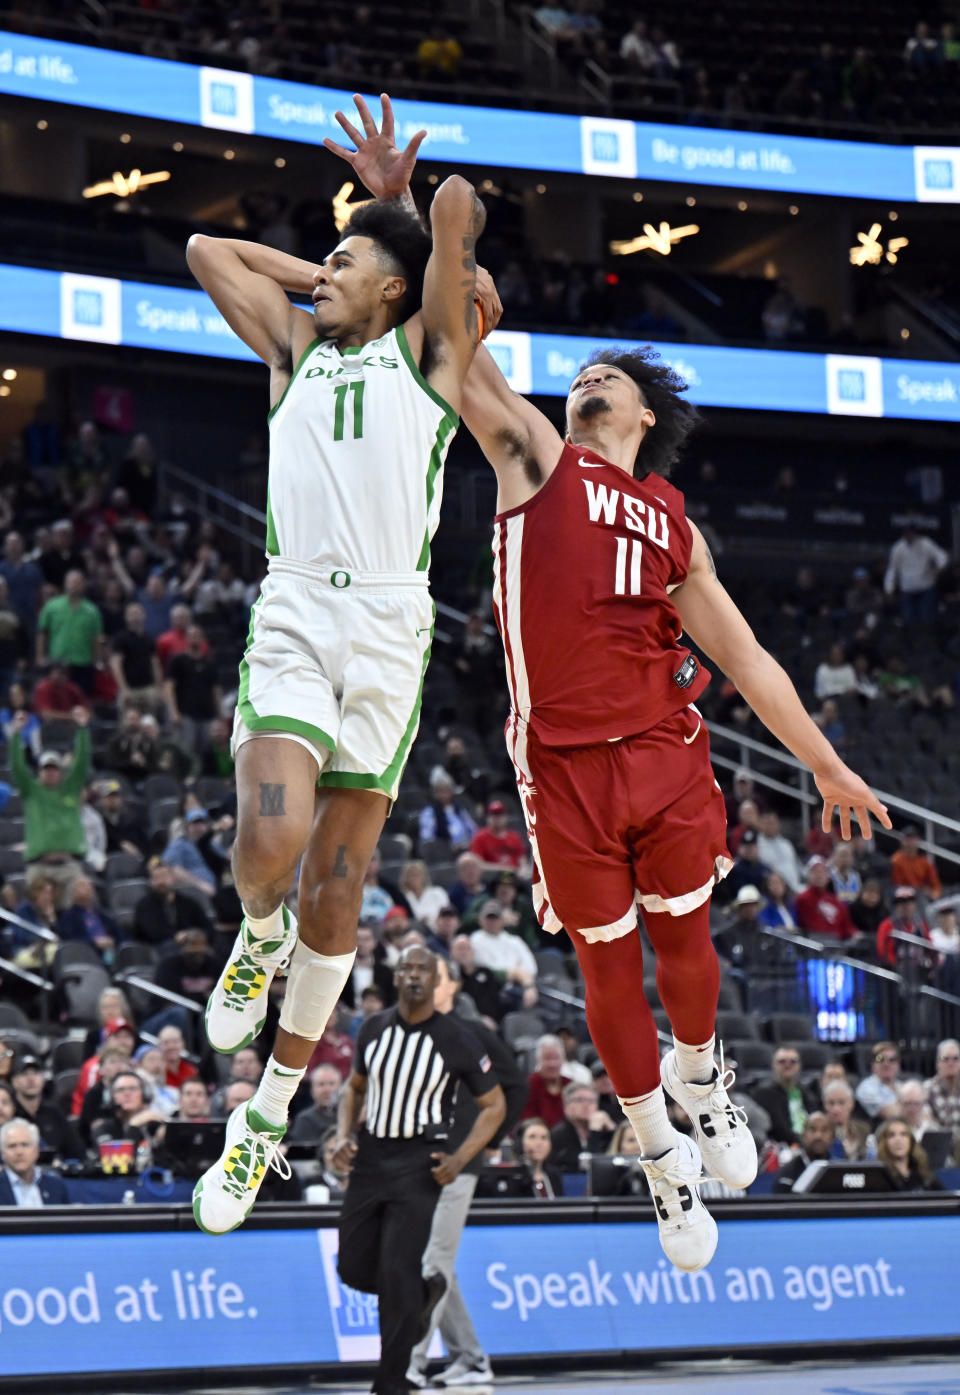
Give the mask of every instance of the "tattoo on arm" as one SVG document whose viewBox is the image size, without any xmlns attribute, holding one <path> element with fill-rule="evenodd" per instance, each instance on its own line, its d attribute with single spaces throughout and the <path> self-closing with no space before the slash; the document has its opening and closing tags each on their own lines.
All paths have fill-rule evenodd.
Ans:
<svg viewBox="0 0 960 1395">
<path fill-rule="evenodd" d="M 264 817 L 276 817 L 285 815 L 285 785 L 281 783 L 272 783 L 260 782 L 260 803 L 259 814 Z"/>
<path fill-rule="evenodd" d="M 709 547 L 704 540 L 704 546 L 706 558 L 710 573 L 713 577 L 717 577 L 717 571 L 713 557 Z"/>
<path fill-rule="evenodd" d="M 346 855 L 346 845 L 338 845 L 332 872 L 333 877 L 340 878 L 346 878 L 348 875 L 348 867 Z"/>
<path fill-rule="evenodd" d="M 462 266 L 467 275 L 466 279 L 461 283 L 464 290 L 464 302 L 465 326 L 468 337 L 474 342 L 478 339 L 479 329 L 476 307 L 474 300 L 476 285 L 476 242 L 485 225 L 486 215 L 482 202 L 475 195 L 470 223 L 467 232 L 462 240 L 463 253 Z"/>
</svg>

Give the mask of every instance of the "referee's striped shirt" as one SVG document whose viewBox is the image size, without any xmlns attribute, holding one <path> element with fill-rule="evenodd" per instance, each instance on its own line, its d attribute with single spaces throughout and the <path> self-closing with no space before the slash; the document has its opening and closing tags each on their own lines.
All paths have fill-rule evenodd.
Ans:
<svg viewBox="0 0 960 1395">
<path fill-rule="evenodd" d="M 368 1079 L 365 1128 L 376 1139 L 413 1140 L 426 1135 L 431 1138 L 442 1137 L 449 1129 L 456 1095 L 461 1082 L 475 1098 L 487 1093 L 497 1082 L 486 1049 L 453 1014 L 435 1014 L 420 1023 L 410 1024 L 395 1007 L 367 1018 L 358 1032 L 354 1070 Z"/>
</svg>

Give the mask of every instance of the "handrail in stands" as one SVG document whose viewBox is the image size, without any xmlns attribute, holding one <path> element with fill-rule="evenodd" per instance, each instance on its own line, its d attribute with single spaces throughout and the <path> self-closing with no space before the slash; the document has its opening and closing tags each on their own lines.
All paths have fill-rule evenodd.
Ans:
<svg viewBox="0 0 960 1395">
<path fill-rule="evenodd" d="M 52 992 L 54 986 L 53 983 L 5 958 L 0 957 L 0 970 L 7 972 L 20 979 L 45 992 Z"/>
<path fill-rule="evenodd" d="M 167 989 L 137 975 L 135 970 L 122 970 L 114 975 L 115 981 L 120 982 L 186 1009 L 197 1014 L 203 1013 L 203 1008 L 191 999 L 185 997 L 172 990 Z"/>
<path fill-rule="evenodd" d="M 25 920 L 7 909 L 0 907 L 0 919 L 42 940 L 59 944 L 61 942 L 58 936 L 52 931 L 43 926 L 39 926 Z"/>
</svg>

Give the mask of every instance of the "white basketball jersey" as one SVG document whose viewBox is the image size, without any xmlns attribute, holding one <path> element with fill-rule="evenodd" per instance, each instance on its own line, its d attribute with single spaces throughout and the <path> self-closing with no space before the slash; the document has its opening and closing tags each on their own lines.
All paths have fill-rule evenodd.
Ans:
<svg viewBox="0 0 960 1395">
<path fill-rule="evenodd" d="M 302 355 L 284 395 L 271 411 L 266 555 L 335 568 L 394 573 L 427 571 L 441 503 L 444 460 L 459 418 L 424 378 L 413 357 L 402 325 L 361 348 L 338 349 L 335 342 L 315 340 Z"/>
</svg>

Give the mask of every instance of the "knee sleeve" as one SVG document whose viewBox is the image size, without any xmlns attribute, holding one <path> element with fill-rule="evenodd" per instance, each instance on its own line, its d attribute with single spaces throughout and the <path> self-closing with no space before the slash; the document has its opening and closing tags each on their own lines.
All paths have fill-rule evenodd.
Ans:
<svg viewBox="0 0 960 1395">
<path fill-rule="evenodd" d="M 318 1040 L 321 1036 L 352 970 L 356 952 L 334 956 L 318 954 L 299 939 L 292 957 L 287 979 L 287 987 L 278 1023 L 287 1032 L 308 1040 Z"/>
</svg>

